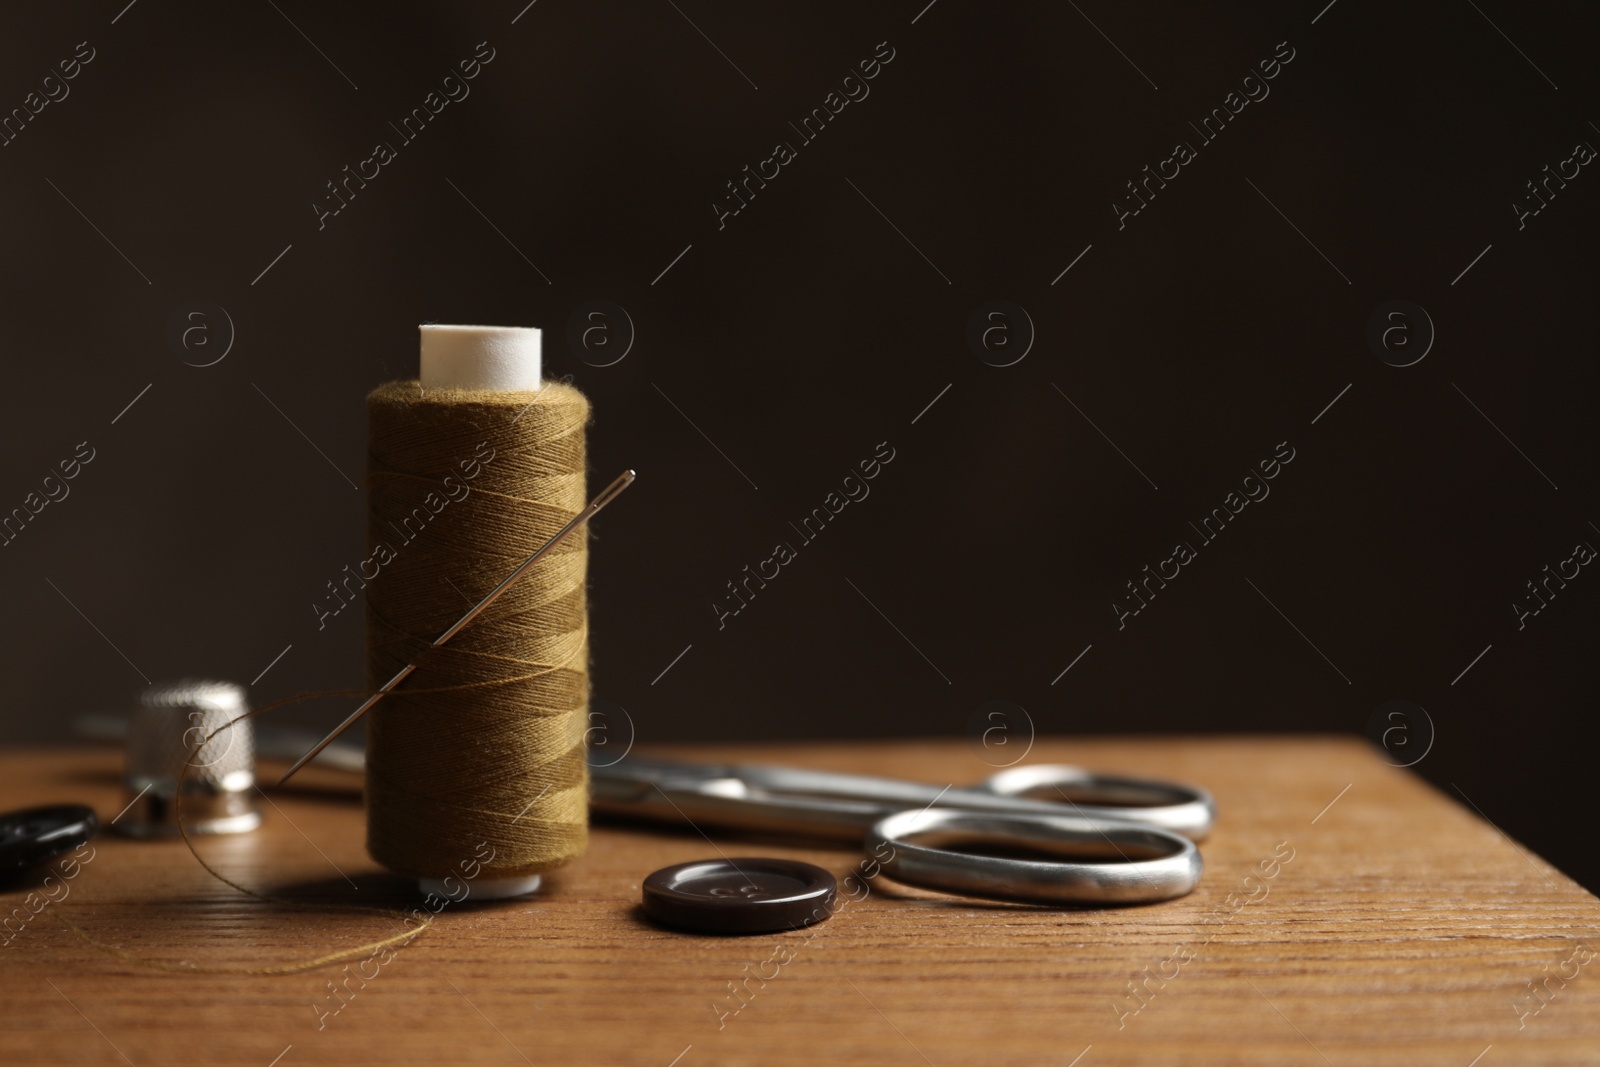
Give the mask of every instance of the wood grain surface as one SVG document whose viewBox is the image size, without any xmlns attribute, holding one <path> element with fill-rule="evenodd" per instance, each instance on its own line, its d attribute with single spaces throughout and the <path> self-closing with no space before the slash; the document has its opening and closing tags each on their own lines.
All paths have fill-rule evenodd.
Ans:
<svg viewBox="0 0 1600 1067">
<path fill-rule="evenodd" d="M 184 975 L 127 964 L 85 945 L 57 917 L 64 913 L 93 937 L 163 962 L 266 967 L 385 937 L 392 922 L 342 909 L 349 902 L 410 908 L 416 892 L 366 857 L 361 803 L 352 778 L 315 769 L 272 795 L 260 832 L 203 843 L 205 855 L 237 881 L 315 905 L 296 909 L 255 900 L 216 882 L 180 843 L 97 837 L 92 858 L 0 947 L 0 1064 L 270 1065 L 349 1064 L 583 1064 L 697 1067 L 713 1064 L 1049 1064 L 1474 1065 L 1600 1063 L 1600 948 L 1600 901 L 1509 839 L 1462 802 L 1385 763 L 1361 741 L 1339 738 L 1040 740 L 1027 759 L 1203 783 L 1216 794 L 1220 822 L 1204 849 L 1206 875 L 1193 895 L 1162 905 L 1104 910 L 1059 910 L 952 899 L 875 878 L 868 893 L 811 930 L 723 939 L 663 931 L 643 920 L 637 905 L 643 876 L 667 864 L 725 853 L 798 857 L 847 874 L 857 855 L 728 834 L 597 826 L 589 852 L 529 899 L 448 905 L 424 936 L 359 977 L 336 966 L 281 977 Z M 963 742 L 666 748 L 660 754 L 787 763 L 955 784 L 993 771 Z M 110 820 L 122 805 L 115 751 L 46 749 L 0 755 L 0 811 L 55 801 L 84 801 Z M 0 898 L 28 916 L 24 886 Z"/>
</svg>

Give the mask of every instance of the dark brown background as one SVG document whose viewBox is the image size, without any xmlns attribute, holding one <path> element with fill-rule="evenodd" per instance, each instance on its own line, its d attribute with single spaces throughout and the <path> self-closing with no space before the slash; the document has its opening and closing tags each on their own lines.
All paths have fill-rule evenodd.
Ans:
<svg viewBox="0 0 1600 1067">
<path fill-rule="evenodd" d="M 1427 708 L 1437 737 L 1416 770 L 1591 886 L 1600 885 L 1590 827 L 1596 578 L 1586 570 L 1520 632 L 1509 604 L 1526 582 L 1600 534 L 1594 497 L 1592 253 L 1600 180 L 1586 169 L 1520 232 L 1510 202 L 1579 140 L 1600 144 L 1592 62 L 1599 16 L 1587 5 L 1309 3 L 1225 5 L 742 4 L 714 1 L 323 7 L 110 1 L 62 11 L 37 7 L 0 14 L 0 108 L 13 108 L 83 39 L 97 56 L 0 156 L 7 381 L 0 508 L 10 510 L 85 439 L 97 457 L 1 554 L 5 741 L 61 740 L 75 714 L 125 707 L 148 679 L 200 673 L 248 681 L 291 645 L 254 690 L 260 698 L 361 683 L 360 613 L 347 610 L 319 632 L 311 603 L 363 547 L 363 395 L 378 381 L 415 374 L 419 321 L 543 325 L 547 366 L 592 396 L 594 484 L 634 465 L 641 480 L 597 525 L 593 559 L 595 692 L 629 714 L 641 740 L 963 734 L 986 701 L 1013 701 L 1041 732 L 1366 731 L 1376 708 L 1398 698 Z M 1282 440 L 1296 448 L 1294 463 L 1124 631 L 1109 605 Z M 794 563 L 720 633 L 710 603 L 883 440 L 897 458 Z M 1283 40 L 1296 52 L 1269 88 L 1119 233 L 1110 203 Z M 895 60 L 722 231 L 711 202 L 883 40 Z M 497 57 L 320 233 L 310 204 L 485 39 Z M 1416 366 L 1386 366 L 1363 338 L 1372 310 L 1398 298 L 1426 307 L 1439 340 Z M 616 366 L 587 366 L 565 341 L 568 316 L 592 298 L 626 307 L 638 340 Z M 994 298 L 1026 307 L 1038 340 L 1016 366 L 989 367 L 966 344 L 968 316 Z M 238 334 L 224 361 L 195 369 L 166 341 L 168 318 L 192 298 L 224 306 Z M 345 705 L 300 711 L 319 725 Z"/>
</svg>

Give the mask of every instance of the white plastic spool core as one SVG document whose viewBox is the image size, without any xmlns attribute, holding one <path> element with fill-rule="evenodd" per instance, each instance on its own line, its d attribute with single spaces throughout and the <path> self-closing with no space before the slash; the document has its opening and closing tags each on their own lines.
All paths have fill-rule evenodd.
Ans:
<svg viewBox="0 0 1600 1067">
<path fill-rule="evenodd" d="M 419 327 L 421 338 L 420 382 L 424 389 L 449 388 L 508 391 L 531 391 L 541 388 L 542 357 L 541 330 L 537 328 L 430 324 Z"/>
<path fill-rule="evenodd" d="M 541 388 L 542 361 L 541 330 L 537 328 L 432 324 L 420 326 L 420 383 L 423 389 L 456 389 L 514 391 L 532 391 Z M 533 893 L 541 886 L 541 875 L 497 879 L 482 877 L 467 882 L 470 895 L 483 899 L 503 899 Z M 444 879 L 422 878 L 417 881 L 421 892 L 451 898 Z"/>
<path fill-rule="evenodd" d="M 459 892 L 462 884 L 467 885 L 467 895 L 462 900 L 473 898 L 489 900 L 513 898 L 533 893 L 540 887 L 543 876 L 537 874 L 524 877 L 499 879 L 481 878 L 469 881 L 464 878 L 437 879 L 423 878 L 418 880 L 419 890 L 425 894 L 432 894 L 448 899 L 455 899 L 445 883 L 450 880 L 458 885 L 454 892 Z"/>
</svg>

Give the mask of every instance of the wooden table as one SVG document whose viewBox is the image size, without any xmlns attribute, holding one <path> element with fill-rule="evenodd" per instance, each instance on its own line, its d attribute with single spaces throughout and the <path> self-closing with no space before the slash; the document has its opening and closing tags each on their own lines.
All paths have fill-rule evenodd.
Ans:
<svg viewBox="0 0 1600 1067">
<path fill-rule="evenodd" d="M 110 958 L 79 940 L 56 917 L 65 913 L 92 936 L 154 960 L 267 966 L 385 937 L 388 921 L 341 909 L 348 901 L 410 907 L 406 883 L 378 869 L 364 853 L 362 812 L 349 778 L 319 769 L 274 794 L 260 832 L 204 843 L 204 854 L 237 880 L 317 905 L 296 910 L 251 899 L 213 880 L 178 842 L 135 842 L 104 834 L 59 903 L 47 904 L 0 948 L 0 1064 L 183 1064 L 587 1064 L 699 1067 L 710 1064 L 1109 1064 L 1415 1065 L 1594 1064 L 1600 1061 L 1600 956 L 1600 901 L 1462 806 L 1348 738 L 1040 741 L 1029 758 L 1207 784 L 1221 811 L 1200 887 L 1187 898 L 1151 907 L 1071 911 L 957 900 L 875 879 L 869 894 L 809 931 L 743 938 L 698 937 L 654 928 L 638 914 L 640 880 L 655 867 L 715 854 L 699 834 L 597 826 L 589 853 L 526 900 L 446 906 L 435 926 L 363 982 L 337 967 L 283 976 L 204 976 L 156 971 Z M 971 781 L 991 771 L 960 741 L 684 748 L 670 754 L 787 763 L 945 782 Z M 0 810 L 73 799 L 117 815 L 116 752 L 48 749 L 0 756 Z M 711 834 L 727 853 L 800 857 L 844 875 L 856 855 Z"/>
</svg>

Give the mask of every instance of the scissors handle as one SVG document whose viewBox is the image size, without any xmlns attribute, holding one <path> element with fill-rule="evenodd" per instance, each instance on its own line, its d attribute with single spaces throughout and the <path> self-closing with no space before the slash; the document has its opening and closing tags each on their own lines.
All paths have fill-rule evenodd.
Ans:
<svg viewBox="0 0 1600 1067">
<path fill-rule="evenodd" d="M 999 815 L 991 813 L 935 809 L 896 813 L 876 823 L 864 844 L 891 878 L 914 885 L 971 896 L 1043 904 L 1119 904 L 1152 903 L 1184 896 L 1198 884 L 1204 865 L 1194 842 L 1171 832 L 1127 823 L 1084 824 L 1082 819 L 1044 815 Z M 962 852 L 961 845 L 975 843 L 990 851 L 1006 846 L 1038 859 Z"/>
<path fill-rule="evenodd" d="M 970 788 L 1007 797 L 1041 800 L 1065 806 L 1067 811 L 1087 817 L 1132 822 L 1176 833 L 1198 842 L 1207 838 L 1215 820 L 1215 803 L 1209 791 L 1196 786 L 1166 781 L 1098 774 L 1074 765 L 1038 764 L 1007 768 Z"/>
</svg>

